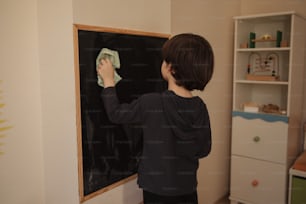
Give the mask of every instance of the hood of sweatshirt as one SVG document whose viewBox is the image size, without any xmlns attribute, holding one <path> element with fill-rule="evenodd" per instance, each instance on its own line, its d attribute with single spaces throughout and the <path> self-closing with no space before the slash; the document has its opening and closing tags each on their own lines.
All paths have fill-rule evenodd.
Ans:
<svg viewBox="0 0 306 204">
<path fill-rule="evenodd" d="M 211 136 L 209 116 L 207 108 L 205 104 L 200 97 L 195 97 L 187 98 L 176 95 L 173 91 L 169 91 L 164 92 L 162 99 L 164 108 L 164 113 L 168 123 L 167 125 L 170 127 L 176 140 L 177 153 L 192 156 L 197 156 L 201 157 L 205 156 L 209 153 L 211 146 Z"/>
<path fill-rule="evenodd" d="M 202 100 L 198 97 L 187 98 L 176 95 L 173 91 L 166 91 L 163 96 L 163 100 L 164 112 L 166 116 L 168 123 L 169 127 L 174 131 L 176 137 L 179 137 L 180 139 L 187 140 L 191 139 L 197 136 L 196 134 L 199 133 L 201 134 L 201 129 L 208 125 L 207 116 L 208 115 L 206 106 Z"/>
</svg>

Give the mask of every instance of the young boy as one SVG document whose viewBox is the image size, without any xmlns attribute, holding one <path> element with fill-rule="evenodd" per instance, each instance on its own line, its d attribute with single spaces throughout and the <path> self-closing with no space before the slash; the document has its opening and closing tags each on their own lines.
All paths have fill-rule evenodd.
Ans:
<svg viewBox="0 0 306 204">
<path fill-rule="evenodd" d="M 162 77 L 168 82 L 168 90 L 162 93 L 151 93 L 141 96 L 136 100 L 129 104 L 119 104 L 116 93 L 114 78 L 114 68 L 109 60 L 102 60 L 97 70 L 99 75 L 104 81 L 104 88 L 102 96 L 107 113 L 110 121 L 120 124 L 133 123 L 141 124 L 143 131 L 143 151 L 138 170 L 138 184 L 143 190 L 144 204 L 197 204 L 197 171 L 199 164 L 199 159 L 209 155 L 211 148 L 211 134 L 209 114 L 205 103 L 198 97 L 192 95 L 191 90 L 203 90 L 212 77 L 214 66 L 214 57 L 212 49 L 208 41 L 199 35 L 184 33 L 175 36 L 169 39 L 164 45 L 162 50 L 163 62 L 161 68 Z"/>
</svg>

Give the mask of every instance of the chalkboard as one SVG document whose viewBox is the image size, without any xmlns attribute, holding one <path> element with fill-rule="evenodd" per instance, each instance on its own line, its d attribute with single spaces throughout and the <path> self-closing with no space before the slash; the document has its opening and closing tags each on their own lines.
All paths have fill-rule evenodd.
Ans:
<svg viewBox="0 0 306 204">
<path fill-rule="evenodd" d="M 79 181 L 80 197 L 82 202 L 96 195 L 111 189 L 136 177 L 138 162 L 142 149 L 142 130 L 138 124 L 120 125 L 111 123 L 108 118 L 100 95 L 103 88 L 97 85 L 96 60 L 97 56 L 102 48 L 106 48 L 118 51 L 121 65 L 117 72 L 123 79 L 116 84 L 116 88 L 119 100 L 123 103 L 128 103 L 145 93 L 152 92 L 161 92 L 167 88 L 164 80 L 162 79 L 160 69 L 162 61 L 161 52 L 162 45 L 168 39 L 169 35 L 145 32 L 106 28 L 79 25 L 75 25 L 74 29 L 76 88 L 78 140 Z"/>
</svg>

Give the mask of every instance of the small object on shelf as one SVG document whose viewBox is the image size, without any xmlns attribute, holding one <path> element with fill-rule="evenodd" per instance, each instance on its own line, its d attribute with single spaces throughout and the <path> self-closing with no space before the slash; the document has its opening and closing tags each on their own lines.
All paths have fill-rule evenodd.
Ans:
<svg viewBox="0 0 306 204">
<path fill-rule="evenodd" d="M 256 33 L 252 32 L 250 32 L 249 38 L 250 36 L 249 43 L 249 47 L 251 48 L 255 48 L 255 41 L 254 41 L 256 38 Z"/>
<path fill-rule="evenodd" d="M 278 30 L 276 34 L 276 47 L 281 47 L 282 36 L 282 32 Z"/>
<path fill-rule="evenodd" d="M 271 40 L 272 38 L 273 37 L 269 34 L 266 34 L 262 36 L 261 39 L 264 40 Z"/>
<path fill-rule="evenodd" d="M 288 47 L 288 41 L 286 40 L 282 40 L 281 43 L 281 45 L 279 46 L 284 47 Z"/>
<path fill-rule="evenodd" d="M 266 104 L 268 105 L 263 105 L 261 110 L 263 111 L 261 112 L 268 113 L 281 114 L 281 111 L 278 105 L 272 104 Z"/>
<path fill-rule="evenodd" d="M 251 71 L 250 64 L 248 64 L 247 69 L 247 74 L 250 74 Z"/>
<path fill-rule="evenodd" d="M 246 42 L 244 42 L 240 44 L 240 48 L 248 48 L 248 43 Z"/>
<path fill-rule="evenodd" d="M 259 111 L 259 105 L 255 104 L 257 103 L 251 102 L 247 102 L 249 103 L 244 103 L 243 106 L 243 111 L 247 112 L 258 113 Z"/>
<path fill-rule="evenodd" d="M 254 39 L 256 38 L 252 39 L 252 42 L 267 42 L 276 41 L 276 39 L 272 38 L 272 36 L 270 34 L 266 34 L 262 36 L 258 39 Z"/>
</svg>

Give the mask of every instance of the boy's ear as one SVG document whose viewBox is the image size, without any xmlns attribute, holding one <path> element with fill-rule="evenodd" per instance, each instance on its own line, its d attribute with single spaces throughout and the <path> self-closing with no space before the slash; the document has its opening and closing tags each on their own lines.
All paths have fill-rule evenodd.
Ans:
<svg viewBox="0 0 306 204">
<path fill-rule="evenodd" d="M 172 64 L 170 63 L 166 65 L 168 66 L 166 67 L 170 70 L 169 71 L 172 75 L 176 73 L 175 72 L 172 67 Z"/>
</svg>

